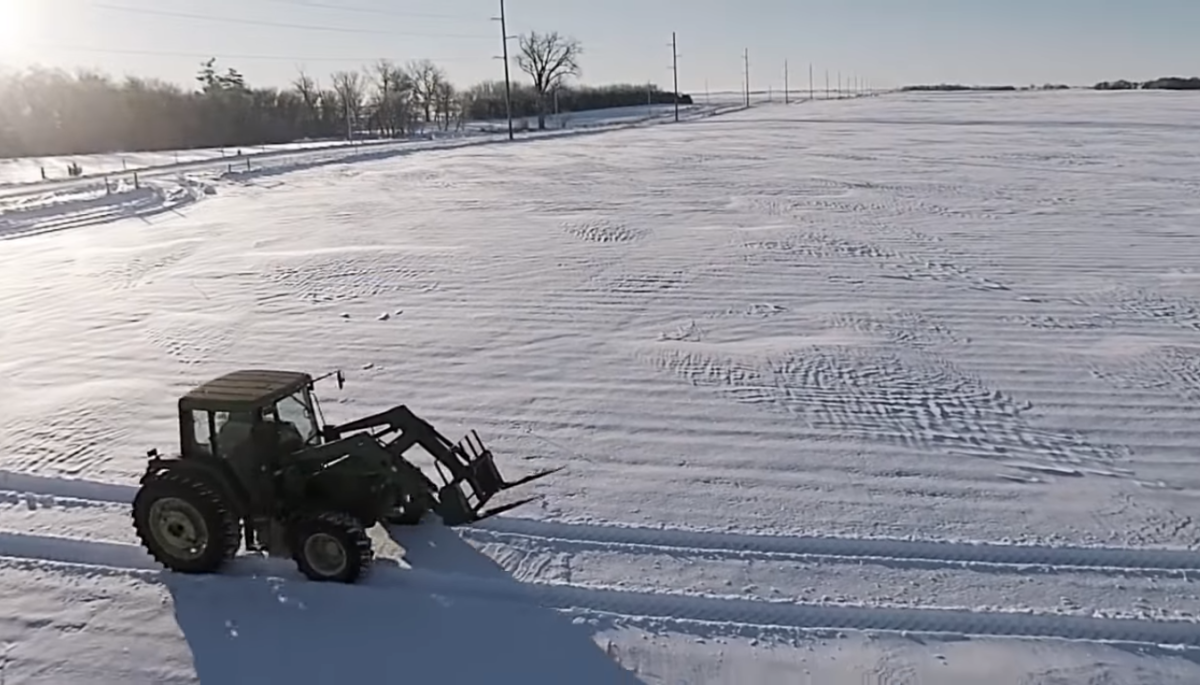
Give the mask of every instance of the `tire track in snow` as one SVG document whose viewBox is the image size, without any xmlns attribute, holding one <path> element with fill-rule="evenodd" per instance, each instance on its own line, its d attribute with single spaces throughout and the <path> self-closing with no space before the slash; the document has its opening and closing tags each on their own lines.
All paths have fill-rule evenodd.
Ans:
<svg viewBox="0 0 1200 685">
<path fill-rule="evenodd" d="M 608 616 L 621 620 L 740 625 L 761 628 L 933 633 L 978 636 L 1042 638 L 1200 647 L 1200 623 L 933 608 L 850 606 L 652 592 L 558 584 L 517 582 L 511 577 L 419 568 L 400 570 L 381 565 L 368 579 L 367 586 L 403 588 L 497 601 L 528 602 L 554 608 Z M 860 558 L 930 560 L 953 563 L 1184 571 L 1200 568 L 1200 551 L 1020 546 L 896 540 L 766 536 L 556 523 L 499 517 L 456 531 L 467 536 L 506 534 L 544 538 L 553 545 L 561 541 L 591 542 L 612 547 L 640 545 L 660 549 L 823 555 Z M 132 544 L 10 532 L 0 533 L 0 556 L 28 563 L 49 563 L 88 567 L 88 573 L 164 574 L 143 548 Z M 0 488 L 109 502 L 129 502 L 136 489 L 132 486 L 0 472 Z M 239 577 L 282 573 L 288 566 L 245 556 L 231 564 L 226 576 Z"/>
<path fill-rule="evenodd" d="M 133 186 L 119 180 L 115 192 L 110 192 L 105 183 L 94 182 L 74 192 L 70 191 L 50 192 L 40 196 L 30 195 L 0 202 L 0 240 L 4 240 L 102 224 L 128 218 L 138 218 L 145 220 L 164 213 L 175 212 L 202 199 L 212 192 L 212 187 L 182 176 L 172 182 L 161 181 Z"/>
<path fill-rule="evenodd" d="M 136 486 L 85 480 L 73 478 L 55 477 L 9 471 L 0 471 L 0 490 L 72 499 L 111 503 L 132 503 L 137 490 Z"/>
<path fill-rule="evenodd" d="M 10 532 L 0 532 L 0 557 L 22 560 L 28 560 L 98 567 L 118 571 L 136 572 L 141 571 L 161 571 L 162 567 L 140 547 L 122 543 Z"/>
<path fill-rule="evenodd" d="M 461 530 L 468 538 L 511 535 L 542 539 L 550 548 L 584 544 L 613 549 L 643 548 L 656 551 L 711 553 L 730 556 L 751 555 L 826 557 L 858 560 L 877 560 L 915 565 L 930 562 L 945 566 L 979 565 L 1012 567 L 1016 569 L 1084 570 L 1173 574 L 1200 570 L 1200 551 L 1184 550 L 1003 544 L 868 538 L 801 536 L 792 537 L 587 524 L 570 524 L 518 518 L 496 517 Z"/>
<path fill-rule="evenodd" d="M 844 630 L 988 637 L 1053 638 L 1082 641 L 1132 643 L 1160 646 L 1200 647 L 1200 623 L 1181 621 L 1157 621 L 982 611 L 959 609 L 839 606 L 692 595 L 643 592 L 549 584 L 526 584 L 477 578 L 460 578 L 416 572 L 423 578 L 422 585 L 441 587 L 449 594 L 470 595 L 488 599 L 511 600 L 527 599 L 542 606 L 636 619 L 750 626 L 758 628 L 789 628 L 807 630 Z"/>
<path fill-rule="evenodd" d="M 750 554 L 785 556 L 806 556 L 903 562 L 932 562 L 948 566 L 983 565 L 1072 570 L 1180 573 L 1200 570 L 1200 550 L 1029 545 L 824 536 L 782 536 L 650 528 L 616 525 L 564 523 L 500 516 L 458 530 L 468 537 L 513 535 L 544 539 L 550 546 L 588 544 L 613 548 L 642 548 L 735 555 Z M 106 503 L 131 503 L 136 492 L 136 486 L 0 471 L 0 490 Z"/>
<path fill-rule="evenodd" d="M 683 624 L 720 624 L 758 629 L 844 630 L 988 637 L 1053 638 L 1080 641 L 1200 648 L 1200 623 L 1185 621 L 1159 621 L 932 608 L 869 607 L 764 601 L 740 598 L 646 592 L 564 585 L 519 583 L 510 578 L 497 578 L 425 569 L 398 570 L 383 566 L 367 577 L 362 590 L 395 588 L 491 601 L 536 604 L 544 607 L 608 617 L 613 620 L 652 621 Z M 119 543 L 0 532 L 0 557 L 29 562 L 43 562 L 88 567 L 87 573 L 100 573 L 167 576 L 140 547 Z M 252 558 L 233 562 L 225 578 L 248 577 L 272 569 Z"/>
</svg>

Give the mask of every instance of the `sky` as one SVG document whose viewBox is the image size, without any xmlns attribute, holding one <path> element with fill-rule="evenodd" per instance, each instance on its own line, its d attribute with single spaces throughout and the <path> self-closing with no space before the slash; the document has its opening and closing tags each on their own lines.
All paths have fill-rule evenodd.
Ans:
<svg viewBox="0 0 1200 685">
<path fill-rule="evenodd" d="M 671 89 L 671 32 L 677 33 L 680 90 L 692 93 L 741 90 L 747 49 L 752 88 L 783 88 L 786 60 L 791 88 L 807 89 L 811 63 L 817 89 L 823 88 L 825 73 L 881 87 L 926 83 L 1087 85 L 1116 78 L 1147 79 L 1167 75 L 1200 75 L 1200 43 L 1192 36 L 1200 21 L 1199 0 L 506 0 L 508 35 L 553 30 L 580 40 L 583 83 L 653 83 Z M 0 0 L 0 67 L 43 66 L 100 69 L 116 76 L 137 75 L 192 85 L 200 60 L 216 55 L 219 67 L 237 67 L 253 85 L 287 86 L 302 68 L 326 83 L 332 71 L 359 68 L 382 57 L 401 62 L 423 57 L 438 62 L 458 86 L 503 77 L 498 0 Z M 525 80 L 512 60 L 513 78 Z"/>
</svg>

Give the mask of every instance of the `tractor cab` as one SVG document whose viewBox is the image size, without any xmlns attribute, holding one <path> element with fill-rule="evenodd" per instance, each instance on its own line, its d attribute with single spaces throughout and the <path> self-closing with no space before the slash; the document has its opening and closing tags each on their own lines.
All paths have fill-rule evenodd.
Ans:
<svg viewBox="0 0 1200 685">
<path fill-rule="evenodd" d="M 265 481 L 288 455 L 320 442 L 319 422 L 311 391 L 313 380 L 307 373 L 270 370 L 240 370 L 212 379 L 193 389 L 179 399 L 180 450 L 183 459 L 216 459 L 229 465 L 252 490 L 269 487 Z"/>
<path fill-rule="evenodd" d="M 313 380 L 308 374 L 300 372 L 265 370 L 240 370 L 208 381 L 190 391 L 179 400 L 180 446 L 183 457 L 216 457 L 223 460 L 232 460 L 254 445 L 263 445 L 264 441 L 274 442 L 284 455 L 320 441 L 319 415 L 311 392 Z"/>
</svg>

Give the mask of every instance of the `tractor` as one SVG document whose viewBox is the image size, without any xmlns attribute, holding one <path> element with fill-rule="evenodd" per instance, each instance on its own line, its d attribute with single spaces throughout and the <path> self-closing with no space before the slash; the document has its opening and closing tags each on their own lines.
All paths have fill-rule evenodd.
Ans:
<svg viewBox="0 0 1200 685">
<path fill-rule="evenodd" d="M 449 440 L 403 405 L 341 425 L 325 425 L 314 384 L 333 375 L 342 389 L 346 380 L 340 371 L 316 378 L 305 372 L 263 369 L 236 370 L 203 383 L 178 399 L 179 453 L 168 459 L 152 448 L 132 506 L 134 527 L 143 545 L 160 564 L 173 571 L 192 574 L 216 573 L 245 546 L 248 551 L 293 559 L 301 573 L 311 580 L 355 583 L 370 568 L 374 553 L 366 531 L 377 524 L 416 525 L 431 511 L 449 526 L 466 525 L 531 502 L 536 496 L 484 510 L 493 495 L 561 470 L 549 469 L 510 483 L 500 476 L 492 454 L 473 429 L 457 444 Z M 405 456 L 406 450 L 418 445 L 433 458 L 441 487 Z"/>
</svg>

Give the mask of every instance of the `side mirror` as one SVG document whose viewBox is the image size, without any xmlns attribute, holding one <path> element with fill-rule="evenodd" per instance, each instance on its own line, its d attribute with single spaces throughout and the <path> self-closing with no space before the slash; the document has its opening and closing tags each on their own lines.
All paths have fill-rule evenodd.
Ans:
<svg viewBox="0 0 1200 685">
<path fill-rule="evenodd" d="M 338 370 L 336 373 L 336 378 L 339 389 L 340 390 L 344 388 L 345 381 L 345 377 L 342 371 Z"/>
</svg>

